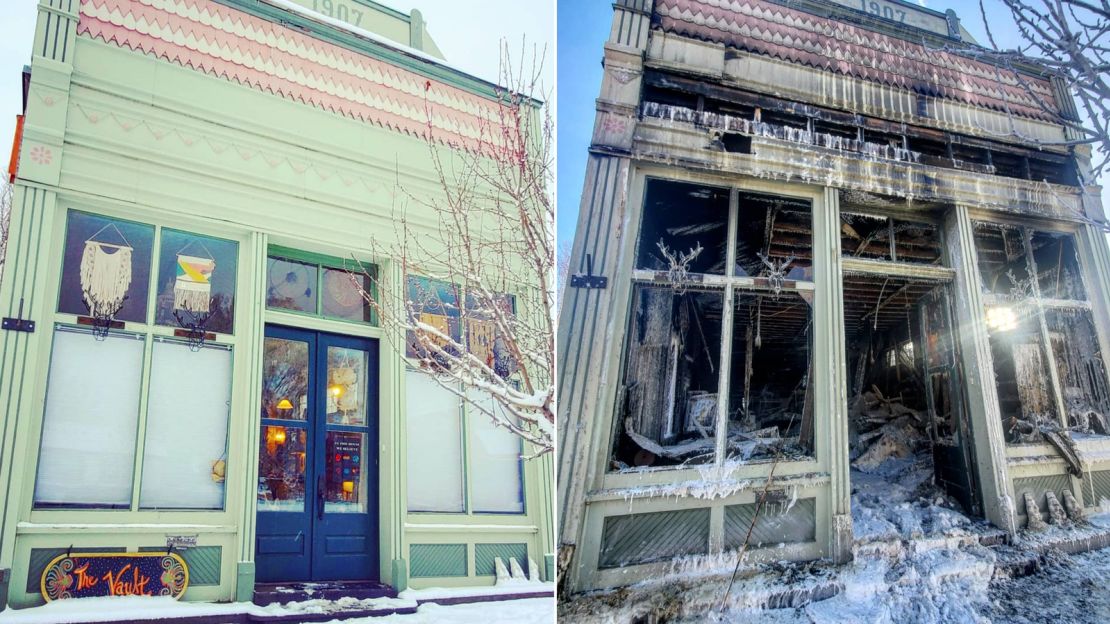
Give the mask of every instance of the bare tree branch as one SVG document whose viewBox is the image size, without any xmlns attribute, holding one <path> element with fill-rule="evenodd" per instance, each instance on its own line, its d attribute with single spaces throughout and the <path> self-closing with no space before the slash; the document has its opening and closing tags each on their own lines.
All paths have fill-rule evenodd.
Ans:
<svg viewBox="0 0 1110 624">
<path fill-rule="evenodd" d="M 551 196 L 553 123 L 548 109 L 538 100 L 543 53 L 521 48 L 519 57 L 512 59 L 508 45 L 503 45 L 498 106 L 480 123 L 478 146 L 445 148 L 435 135 L 428 101 L 425 136 L 436 189 L 408 188 L 398 177 L 394 240 L 384 245 L 378 240 L 371 241 L 378 256 L 392 258 L 400 266 L 401 283 L 368 271 L 351 277 L 357 288 L 366 274 L 378 290 L 377 298 L 360 288 L 391 340 L 417 365 L 468 405 L 529 443 L 534 457 L 554 450 L 554 301 L 556 290 L 553 201 Z M 421 277 L 438 283 L 430 288 L 418 288 Z"/>
</svg>

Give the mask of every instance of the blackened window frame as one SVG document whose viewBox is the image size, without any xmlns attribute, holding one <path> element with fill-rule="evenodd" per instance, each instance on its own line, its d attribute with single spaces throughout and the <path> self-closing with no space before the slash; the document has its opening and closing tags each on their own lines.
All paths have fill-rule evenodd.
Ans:
<svg viewBox="0 0 1110 624">
<path fill-rule="evenodd" d="M 810 280 L 787 280 L 775 286 L 768 278 L 737 275 L 737 235 L 740 218 L 740 196 L 744 194 L 779 198 L 791 202 L 808 203 L 810 248 L 814 246 L 816 200 L 810 196 L 749 187 L 741 183 L 690 181 L 700 186 L 727 191 L 729 195 L 727 225 L 727 252 L 724 275 L 702 273 L 692 274 L 686 286 L 693 290 L 718 293 L 723 297 L 723 307 L 718 379 L 718 415 L 727 414 L 731 373 L 733 316 L 740 292 L 774 295 L 778 293 L 794 293 L 809 303 L 810 322 L 810 366 L 814 357 L 816 340 L 812 334 L 815 315 L 814 301 L 817 288 L 812 263 L 809 272 Z M 619 369 L 619 378 L 623 384 L 626 374 L 629 340 L 636 319 L 633 310 L 638 286 L 659 287 L 669 285 L 668 271 L 637 268 L 635 259 L 629 278 L 628 315 Z M 652 183 L 688 183 L 683 180 L 648 174 L 642 180 L 642 195 L 636 241 L 633 246 L 633 259 L 638 258 L 643 234 L 643 220 L 647 218 L 648 190 Z M 619 440 L 622 423 L 622 393 L 618 391 L 618 398 L 612 406 L 613 421 L 606 452 L 606 474 L 620 474 L 622 470 L 614 469 L 612 459 Z M 718 416 L 716 423 L 714 465 L 723 467 L 728 459 L 727 442 L 728 418 Z M 817 440 L 810 441 L 810 453 L 804 458 L 785 458 L 780 461 L 809 462 L 818 460 Z M 654 471 L 674 471 L 688 469 L 692 466 L 680 464 L 639 469 Z M 774 457 L 741 462 L 745 465 L 769 464 L 778 461 Z"/>
</svg>

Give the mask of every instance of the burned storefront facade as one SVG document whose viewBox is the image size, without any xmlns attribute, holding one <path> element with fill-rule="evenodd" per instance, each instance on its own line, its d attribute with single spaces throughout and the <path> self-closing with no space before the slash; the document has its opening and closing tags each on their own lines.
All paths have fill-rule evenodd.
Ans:
<svg viewBox="0 0 1110 624">
<path fill-rule="evenodd" d="M 1003 68 L 988 63 L 955 16 L 896 1 L 862 13 L 855 2 L 742 0 L 621 0 L 615 6 L 560 330 L 559 461 L 560 568 L 569 591 L 624 585 L 746 547 L 751 560 L 849 559 L 869 520 L 855 505 L 854 493 L 884 486 L 888 459 L 922 466 L 952 510 L 1012 534 L 1036 523 L 1058 504 L 1073 519 L 1110 497 L 1110 387 L 1103 361 L 1110 335 L 1107 292 L 1110 261 L 1098 188 L 1084 185 L 1088 152 L 1065 145 L 1077 113 L 1063 85 L 1033 67 Z"/>
</svg>

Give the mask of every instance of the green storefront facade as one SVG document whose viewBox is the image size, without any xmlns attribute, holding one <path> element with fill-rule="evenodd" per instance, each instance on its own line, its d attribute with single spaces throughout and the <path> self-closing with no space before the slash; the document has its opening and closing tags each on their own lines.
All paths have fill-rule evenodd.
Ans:
<svg viewBox="0 0 1110 624">
<path fill-rule="evenodd" d="M 493 584 L 495 557 L 513 558 L 547 581 L 553 576 L 552 465 L 548 456 L 522 461 L 520 443 L 469 411 L 405 362 L 402 336 L 388 336 L 356 293 L 348 272 L 358 260 L 390 284 L 407 284 L 394 258 L 375 256 L 395 235 L 396 186 L 433 197 L 440 192 L 423 134 L 430 127 L 443 153 L 475 152 L 482 123 L 497 105 L 494 87 L 443 63 L 417 12 L 407 15 L 365 0 L 338 0 L 317 8 L 335 19 L 313 16 L 314 0 L 41 0 L 27 87 L 7 259 L 0 288 L 0 314 L 13 320 L 0 335 L 0 409 L 4 415 L 0 453 L 0 565 L 5 603 L 18 608 L 41 603 L 42 569 L 61 553 L 160 551 L 174 541 L 191 574 L 186 601 L 249 600 L 259 582 L 335 580 L 379 581 L 395 588 Z M 409 226 L 433 228 L 437 220 L 410 207 Z"/>
</svg>

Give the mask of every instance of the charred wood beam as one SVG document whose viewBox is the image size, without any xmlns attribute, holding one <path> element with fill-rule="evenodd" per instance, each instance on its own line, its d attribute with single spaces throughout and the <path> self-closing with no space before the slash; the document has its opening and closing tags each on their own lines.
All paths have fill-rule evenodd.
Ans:
<svg viewBox="0 0 1110 624">
<path fill-rule="evenodd" d="M 944 144 L 953 143 L 1002 151 L 1018 156 L 1055 156 L 1061 164 L 1072 161 L 1065 147 L 1039 149 L 951 133 L 924 127 L 895 122 L 772 97 L 741 89 L 707 82 L 704 77 L 689 78 L 650 68 L 644 72 L 644 85 L 679 91 L 689 94 L 779 113 L 812 118 L 824 122 L 907 137 L 911 139 L 934 141 Z M 1047 149 L 1055 149 L 1058 154 L 1051 154 Z"/>
</svg>

